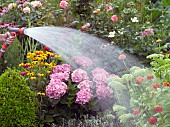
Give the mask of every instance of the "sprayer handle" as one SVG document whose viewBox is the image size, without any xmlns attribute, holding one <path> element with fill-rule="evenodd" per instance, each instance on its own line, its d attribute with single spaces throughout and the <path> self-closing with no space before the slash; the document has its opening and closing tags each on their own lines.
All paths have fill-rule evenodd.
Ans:
<svg viewBox="0 0 170 127">
<path fill-rule="evenodd" d="M 7 41 L 7 40 L 9 37 L 5 40 L 5 41 L 1 48 L 0 52 L 4 53 L 9 45 Z M 11 32 L 10 35 L 12 36 L 16 36 L 16 33 L 15 32 Z"/>
</svg>

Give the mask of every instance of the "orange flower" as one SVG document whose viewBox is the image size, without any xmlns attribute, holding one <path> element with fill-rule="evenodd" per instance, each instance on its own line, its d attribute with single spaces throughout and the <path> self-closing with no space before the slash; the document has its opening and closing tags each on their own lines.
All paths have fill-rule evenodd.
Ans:
<svg viewBox="0 0 170 127">
<path fill-rule="evenodd" d="M 168 82 L 163 82 L 163 85 L 166 86 L 170 86 L 170 83 Z"/>
</svg>

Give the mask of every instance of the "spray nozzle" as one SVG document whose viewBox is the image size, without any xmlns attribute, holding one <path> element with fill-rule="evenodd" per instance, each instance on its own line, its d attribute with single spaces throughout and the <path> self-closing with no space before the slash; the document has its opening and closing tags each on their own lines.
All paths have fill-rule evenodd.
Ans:
<svg viewBox="0 0 170 127">
<path fill-rule="evenodd" d="M 24 34 L 24 32 L 25 28 L 9 28 L 9 32 L 16 32 L 18 34 Z"/>
</svg>

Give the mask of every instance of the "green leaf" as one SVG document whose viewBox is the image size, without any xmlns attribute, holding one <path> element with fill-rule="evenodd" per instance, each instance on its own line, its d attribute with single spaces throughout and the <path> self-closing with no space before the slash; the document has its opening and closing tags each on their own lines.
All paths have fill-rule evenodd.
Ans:
<svg viewBox="0 0 170 127">
<path fill-rule="evenodd" d="M 46 115 L 44 122 L 48 123 L 52 123 L 54 120 L 52 116 L 50 115 Z"/>
</svg>

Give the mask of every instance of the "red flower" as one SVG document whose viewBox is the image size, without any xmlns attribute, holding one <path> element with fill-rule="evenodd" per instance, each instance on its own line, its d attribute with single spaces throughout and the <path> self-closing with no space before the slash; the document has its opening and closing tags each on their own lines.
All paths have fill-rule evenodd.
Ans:
<svg viewBox="0 0 170 127">
<path fill-rule="evenodd" d="M 155 112 L 161 112 L 163 109 L 163 107 L 161 106 L 155 106 L 154 109 Z"/>
<path fill-rule="evenodd" d="M 50 49 L 49 47 L 45 46 L 44 45 L 44 50 L 47 51 L 51 50 Z"/>
<path fill-rule="evenodd" d="M 141 111 L 139 110 L 134 110 L 132 114 L 136 115 L 140 114 Z"/>
<path fill-rule="evenodd" d="M 156 83 L 151 86 L 155 89 L 156 89 L 160 87 L 160 85 Z"/>
<path fill-rule="evenodd" d="M 141 84 L 143 81 L 143 77 L 140 76 L 136 78 L 136 84 Z"/>
<path fill-rule="evenodd" d="M 157 117 L 156 116 L 152 116 L 148 121 L 149 124 L 152 125 L 156 124 L 157 122 Z"/>
<path fill-rule="evenodd" d="M 147 79 L 150 80 L 151 80 L 155 77 L 152 75 L 147 75 Z"/>
</svg>

